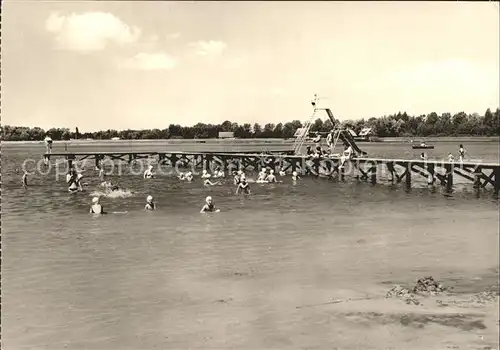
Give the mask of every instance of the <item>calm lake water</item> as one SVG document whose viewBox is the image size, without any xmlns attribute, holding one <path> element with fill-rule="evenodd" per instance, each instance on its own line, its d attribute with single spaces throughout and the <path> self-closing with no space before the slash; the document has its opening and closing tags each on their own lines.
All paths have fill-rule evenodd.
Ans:
<svg viewBox="0 0 500 350">
<path fill-rule="evenodd" d="M 54 174 L 33 176 L 27 189 L 20 187 L 20 174 L 15 172 L 26 158 L 40 159 L 43 146 L 9 146 L 2 148 L 2 346 L 6 349 L 152 349 L 290 348 L 336 346 L 349 347 L 360 332 L 340 333 L 315 324 L 296 306 L 324 302 L 333 297 L 350 297 L 362 295 L 383 295 L 390 283 L 411 284 L 418 277 L 432 275 L 459 293 L 478 292 L 496 285 L 498 276 L 498 203 L 486 194 L 477 199 L 472 191 L 460 190 L 449 196 L 443 195 L 441 188 L 414 188 L 408 193 L 402 187 L 306 178 L 294 186 L 287 177 L 281 185 L 252 185 L 252 196 L 235 196 L 232 183 L 205 189 L 199 179 L 190 185 L 165 176 L 150 180 L 128 174 L 109 178 L 130 192 L 125 198 L 101 198 L 106 211 L 129 212 L 93 218 L 88 214 L 91 198 L 99 190 L 97 175 L 92 169 L 84 172 L 88 185 L 83 193 L 69 195 L 63 177 L 56 181 Z M 371 144 L 364 147 L 373 156 L 398 158 L 412 156 L 414 151 L 400 145 Z M 465 145 L 473 157 L 498 162 L 498 145 L 489 143 Z M 198 213 L 207 195 L 212 195 L 221 212 L 206 215 Z M 153 212 L 143 212 L 145 196 L 153 194 L 159 210 Z M 432 156 L 444 158 L 449 151 L 456 153 L 456 144 L 440 146 Z M 369 340 L 357 346 L 371 347 Z"/>
</svg>

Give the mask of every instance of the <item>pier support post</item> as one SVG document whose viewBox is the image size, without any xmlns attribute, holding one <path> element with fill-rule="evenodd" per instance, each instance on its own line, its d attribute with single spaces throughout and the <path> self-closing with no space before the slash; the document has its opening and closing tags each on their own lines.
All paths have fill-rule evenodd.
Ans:
<svg viewBox="0 0 500 350">
<path fill-rule="evenodd" d="M 95 163 L 95 167 L 96 169 L 100 169 L 101 167 L 100 160 L 101 162 L 101 156 L 96 154 L 94 155 Z"/>
<path fill-rule="evenodd" d="M 158 164 L 159 166 L 163 165 L 163 164 L 165 161 L 165 154 L 163 153 L 158 153 Z"/>
<path fill-rule="evenodd" d="M 387 170 L 388 170 L 390 174 L 390 178 L 387 180 L 390 181 L 392 183 L 394 183 L 394 172 L 395 174 L 394 163 L 392 162 L 387 162 L 386 164 Z"/>
<path fill-rule="evenodd" d="M 345 179 L 345 165 L 347 162 L 344 163 L 344 166 L 340 166 L 340 162 L 339 161 L 338 171 L 339 175 L 339 179 L 342 181 L 346 180 Z"/>
<path fill-rule="evenodd" d="M 319 172 L 320 164 L 321 161 L 320 158 L 316 158 L 314 159 L 313 160 L 313 169 L 315 174 L 313 175 L 318 176 L 319 176 Z"/>
<path fill-rule="evenodd" d="M 407 189 L 409 189 L 411 188 L 412 174 L 412 166 L 411 162 L 407 162 L 406 165 L 405 183 Z"/>
<path fill-rule="evenodd" d="M 499 168 L 498 166 L 493 169 L 494 175 L 493 179 L 494 183 L 494 196 L 497 200 L 498 199 L 500 188 L 500 166 Z"/>
<path fill-rule="evenodd" d="M 377 163 L 375 162 L 373 162 L 370 168 L 370 174 L 371 184 L 374 185 L 376 184 L 377 178 Z"/>
<path fill-rule="evenodd" d="M 214 156 L 206 154 L 208 155 L 205 155 L 204 164 L 203 169 L 207 171 L 207 172 L 211 172 L 212 166 L 213 157 Z"/>
<path fill-rule="evenodd" d="M 427 170 L 429 174 L 428 175 L 428 185 L 430 185 L 434 184 L 435 180 L 435 168 L 434 163 L 430 163 L 428 164 L 427 165 Z"/>
<path fill-rule="evenodd" d="M 445 164 L 446 174 L 446 190 L 447 192 L 451 192 L 453 188 L 453 164 L 447 163 L 449 164 Z"/>
<path fill-rule="evenodd" d="M 474 178 L 473 184 L 473 188 L 475 189 L 479 189 L 481 184 L 480 179 L 481 179 L 482 171 L 481 167 L 478 167 L 474 170 L 473 175 L 473 180 Z"/>
<path fill-rule="evenodd" d="M 293 172 L 297 171 L 297 159 L 295 158 L 289 158 L 289 160 L 291 163 L 292 172 Z M 305 162 L 302 157 L 301 159 L 303 160 L 304 164 Z"/>
<path fill-rule="evenodd" d="M 67 155 L 66 158 L 67 159 L 68 169 L 72 169 L 73 167 L 73 163 L 75 156 L 73 155 Z"/>
</svg>

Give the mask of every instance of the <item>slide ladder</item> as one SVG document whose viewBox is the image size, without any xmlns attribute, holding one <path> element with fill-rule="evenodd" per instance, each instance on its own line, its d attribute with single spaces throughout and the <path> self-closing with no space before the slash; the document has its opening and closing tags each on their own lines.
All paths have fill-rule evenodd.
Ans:
<svg viewBox="0 0 500 350">
<path fill-rule="evenodd" d="M 309 119 L 305 122 L 304 126 L 301 129 L 294 142 L 293 148 L 294 154 L 298 155 L 309 135 L 309 131 L 314 122 L 316 117 L 316 113 L 318 109 L 316 107 L 317 96 L 315 94 L 315 99 L 311 102 L 314 108 L 313 112 Z"/>
</svg>

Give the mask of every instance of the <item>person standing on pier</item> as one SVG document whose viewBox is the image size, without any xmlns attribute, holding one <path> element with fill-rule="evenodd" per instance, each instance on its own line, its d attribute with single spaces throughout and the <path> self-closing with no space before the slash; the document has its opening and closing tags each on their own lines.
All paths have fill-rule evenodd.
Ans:
<svg viewBox="0 0 500 350">
<path fill-rule="evenodd" d="M 333 148 L 334 144 L 333 145 L 334 139 L 334 132 L 332 129 L 329 134 L 327 136 L 326 140 L 329 150 L 330 154 L 331 153 L 333 152 Z"/>
<path fill-rule="evenodd" d="M 50 154 L 52 149 L 52 145 L 53 141 L 50 136 L 47 135 L 44 140 L 46 147 L 46 152 Z"/>
<path fill-rule="evenodd" d="M 460 144 L 459 147 L 458 153 L 459 157 L 459 161 L 462 162 L 464 161 L 464 159 L 466 151 L 463 146 L 463 144 Z"/>
<path fill-rule="evenodd" d="M 345 149 L 340 159 L 340 168 L 343 168 L 346 161 L 351 159 L 353 156 L 353 150 L 351 146 L 352 145 L 345 145 Z"/>
</svg>

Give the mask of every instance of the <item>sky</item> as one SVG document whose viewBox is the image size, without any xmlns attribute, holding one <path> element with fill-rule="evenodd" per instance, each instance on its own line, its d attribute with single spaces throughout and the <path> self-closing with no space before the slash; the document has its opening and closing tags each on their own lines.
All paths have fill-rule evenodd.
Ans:
<svg viewBox="0 0 500 350">
<path fill-rule="evenodd" d="M 321 96 L 320 107 L 329 107 L 340 120 L 375 117 L 405 111 L 411 115 L 450 112 L 484 113 L 487 108 L 495 109 L 500 105 L 499 6 L 497 2 L 225 2 L 40 1 L 7 1 L 2 1 L 2 125 L 79 128 L 79 130 L 166 128 L 170 124 L 222 123 L 225 119 L 240 123 L 277 123 L 295 119 L 307 120 L 312 112 L 310 102 L 314 94 Z"/>
</svg>

